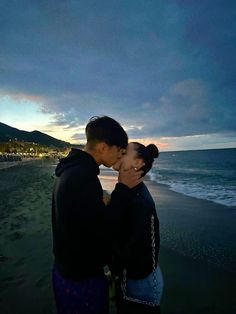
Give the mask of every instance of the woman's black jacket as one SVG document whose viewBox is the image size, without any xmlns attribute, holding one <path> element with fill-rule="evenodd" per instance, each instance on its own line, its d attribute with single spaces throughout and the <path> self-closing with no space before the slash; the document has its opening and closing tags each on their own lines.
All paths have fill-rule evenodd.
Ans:
<svg viewBox="0 0 236 314">
<path fill-rule="evenodd" d="M 154 232 L 155 236 L 154 238 L 155 250 L 154 248 L 155 256 L 155 267 L 157 264 L 160 244 L 159 225 L 159 220 L 156 211 L 155 204 L 145 184 L 142 182 L 131 190 L 132 194 L 130 203 L 127 208 L 123 213 L 119 230 L 120 231 L 115 240 L 113 245 L 114 257 L 114 261 L 113 268 L 117 275 L 121 275 L 123 269 L 127 269 L 127 277 L 134 279 L 139 279 L 144 278 L 152 272 L 153 268 L 153 251 L 151 233 L 151 217 L 154 216 Z"/>
</svg>

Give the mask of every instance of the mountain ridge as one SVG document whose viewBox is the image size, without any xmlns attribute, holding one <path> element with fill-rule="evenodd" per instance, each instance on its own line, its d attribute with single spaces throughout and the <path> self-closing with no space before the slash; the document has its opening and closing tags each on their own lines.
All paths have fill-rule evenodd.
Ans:
<svg viewBox="0 0 236 314">
<path fill-rule="evenodd" d="M 17 139 L 19 141 L 32 142 L 48 146 L 54 146 L 60 148 L 68 146 L 73 146 L 71 143 L 60 140 L 53 137 L 47 134 L 37 130 L 31 131 L 20 130 L 14 127 L 8 125 L 4 123 L 0 122 L 0 142 L 8 142 L 9 140 L 13 140 Z"/>
</svg>

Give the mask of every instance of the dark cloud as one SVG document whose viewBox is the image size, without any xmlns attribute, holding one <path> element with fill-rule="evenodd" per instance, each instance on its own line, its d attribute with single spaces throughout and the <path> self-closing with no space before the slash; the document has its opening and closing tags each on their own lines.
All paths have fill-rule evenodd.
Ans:
<svg viewBox="0 0 236 314">
<path fill-rule="evenodd" d="M 236 27 L 234 18 L 235 6 L 234 1 L 204 1 L 200 3 L 196 1 L 91 1 L 23 1 L 1 1 L 0 8 L 0 79 L 1 89 L 7 93 L 21 93 L 40 97 L 43 113 L 54 113 L 54 124 L 67 128 L 74 128 L 85 124 L 91 116 L 105 114 L 114 117 L 127 127 L 130 135 L 139 137 L 185 135 L 235 132 L 235 64 L 236 47 L 234 37 Z"/>
</svg>

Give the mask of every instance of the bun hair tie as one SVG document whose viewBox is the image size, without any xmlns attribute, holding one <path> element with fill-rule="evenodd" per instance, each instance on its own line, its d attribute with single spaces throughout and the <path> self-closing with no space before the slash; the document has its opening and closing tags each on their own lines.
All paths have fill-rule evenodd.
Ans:
<svg viewBox="0 0 236 314">
<path fill-rule="evenodd" d="M 146 146 L 146 149 L 152 158 L 153 159 L 158 158 L 159 156 L 159 151 L 157 147 L 153 144 L 148 144 L 150 145 Z"/>
</svg>

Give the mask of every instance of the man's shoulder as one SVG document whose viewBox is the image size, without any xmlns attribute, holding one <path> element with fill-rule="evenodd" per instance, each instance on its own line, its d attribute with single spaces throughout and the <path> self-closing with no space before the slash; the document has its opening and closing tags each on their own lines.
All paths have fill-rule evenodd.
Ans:
<svg viewBox="0 0 236 314">
<path fill-rule="evenodd" d="M 81 164 L 77 164 L 72 167 L 70 167 L 64 171 L 63 175 L 61 175 L 65 178 L 63 179 L 70 180 L 78 182 L 81 182 L 86 183 L 84 182 L 93 180 L 97 181 L 98 179 L 98 178 L 95 172 L 91 168 Z"/>
</svg>

